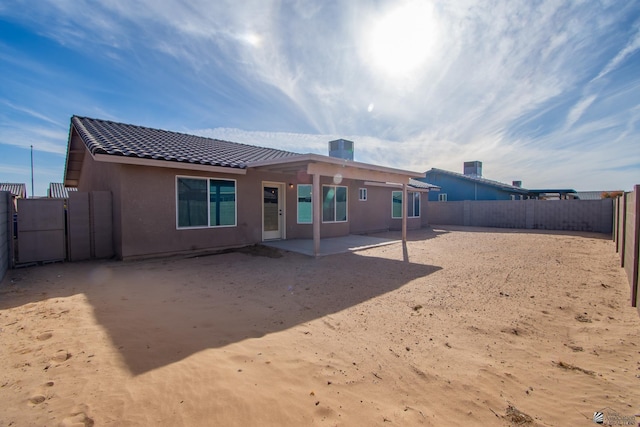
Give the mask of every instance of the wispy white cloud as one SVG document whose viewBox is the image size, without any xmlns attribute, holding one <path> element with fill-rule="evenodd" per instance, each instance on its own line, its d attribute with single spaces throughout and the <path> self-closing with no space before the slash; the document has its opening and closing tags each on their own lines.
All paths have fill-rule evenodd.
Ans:
<svg viewBox="0 0 640 427">
<path fill-rule="evenodd" d="M 583 98 L 577 103 L 573 107 L 569 112 L 566 119 L 565 128 L 571 128 L 580 118 L 589 107 L 596 99 L 596 95 L 590 95 Z"/>
<path fill-rule="evenodd" d="M 640 48 L 640 25 L 637 25 L 637 30 L 625 46 L 611 59 L 597 76 L 593 80 L 599 79 L 605 76 L 613 71 L 617 68 L 630 56 L 637 52 Z"/>
<path fill-rule="evenodd" d="M 26 176 L 30 174 L 30 167 L 21 166 L 17 166 L 14 164 L 0 164 L 0 168 L 3 172 L 3 181 L 10 181 L 4 177 L 8 175 L 13 175 Z"/>
<path fill-rule="evenodd" d="M 507 2 L 437 4 L 431 9 L 417 8 L 412 0 L 375 9 L 365 2 L 338 10 L 330 5 L 321 6 L 298 2 L 289 7 L 271 1 L 253 2 L 234 8 L 230 2 L 193 2 L 187 7 L 174 2 L 138 2 L 111 1 L 96 8 L 93 3 L 54 2 L 57 19 L 63 23 L 48 29 L 63 43 L 99 43 L 116 48 L 141 43 L 185 61 L 199 71 L 211 66 L 228 68 L 228 76 L 246 86 L 261 82 L 275 87 L 297 104 L 317 131 L 367 133 L 366 119 L 361 112 L 373 101 L 377 107 L 378 119 L 386 129 L 393 122 L 404 124 L 389 131 L 397 136 L 420 123 L 446 125 L 459 132 L 461 123 L 468 123 L 475 134 L 483 132 L 477 126 L 483 124 L 492 132 L 507 120 L 563 92 L 576 76 L 548 72 L 564 62 L 577 59 L 551 53 L 569 48 L 582 28 L 565 28 L 562 18 L 572 12 L 552 3 L 517 5 Z M 421 65 L 413 75 L 397 78 L 376 66 L 376 61 L 386 64 L 383 55 L 373 60 L 369 53 L 379 28 L 391 14 L 401 16 L 416 11 L 425 14 L 426 24 L 437 29 L 431 32 L 406 35 L 405 44 L 413 45 L 414 55 L 407 51 L 407 57 L 422 55 L 420 46 L 429 45 L 430 63 Z M 261 36 L 260 46 L 244 42 L 248 33 Z M 537 54 L 542 48 L 546 52 L 540 62 Z M 85 34 L 68 33 L 71 28 Z M 387 55 L 395 55 L 392 45 Z M 551 40 L 547 35 L 560 33 Z M 400 37 L 397 48 L 403 47 Z M 414 81 L 407 87 L 407 79 Z"/>
<path fill-rule="evenodd" d="M 26 128 L 6 126 L 0 126 L 1 131 L 0 136 L 0 144 L 8 145 L 25 148 L 29 148 L 33 146 L 34 150 L 56 154 L 66 154 L 66 142 L 68 135 L 67 131 L 58 129 L 54 130 L 36 126 L 29 126 Z"/>
<path fill-rule="evenodd" d="M 39 120 L 47 122 L 51 124 L 58 125 L 59 123 L 53 119 L 43 114 L 26 107 L 15 105 L 7 100 L 0 100 L 4 105 L 10 108 L 19 112 L 25 113 L 30 116 Z"/>
<path fill-rule="evenodd" d="M 13 182 L 20 183 L 25 182 L 28 176 L 30 179 L 31 169 L 30 165 L 27 160 L 24 166 L 17 166 L 13 164 L 0 164 L 0 168 L 3 172 L 3 181 L 6 182 Z M 49 166 L 43 166 L 36 163 L 34 166 L 34 178 L 37 172 L 37 177 L 43 178 L 47 176 L 55 175 L 59 176 L 60 172 L 57 168 L 53 168 Z M 7 175 L 12 175 L 21 177 L 21 179 L 14 179 L 12 180 L 4 178 Z M 57 180 L 52 182 L 58 182 Z"/>
</svg>

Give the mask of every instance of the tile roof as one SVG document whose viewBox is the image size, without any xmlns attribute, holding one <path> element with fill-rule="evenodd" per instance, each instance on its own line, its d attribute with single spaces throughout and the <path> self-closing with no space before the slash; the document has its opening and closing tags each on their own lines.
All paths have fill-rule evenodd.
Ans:
<svg viewBox="0 0 640 427">
<path fill-rule="evenodd" d="M 599 200 L 603 198 L 607 195 L 624 194 L 624 191 L 620 190 L 605 190 L 603 191 L 577 191 L 576 194 L 579 199 L 584 200 Z"/>
<path fill-rule="evenodd" d="M 408 186 L 410 187 L 422 189 L 427 189 L 437 191 L 441 190 L 440 189 L 440 187 L 429 183 L 424 181 L 420 181 L 416 179 L 411 178 L 410 177 Z"/>
<path fill-rule="evenodd" d="M 23 198 L 27 198 L 26 184 L 20 183 L 0 183 L 0 191 L 8 191 L 14 196 Z"/>
<path fill-rule="evenodd" d="M 63 183 L 50 183 L 48 191 L 48 198 L 61 198 L 65 199 L 69 197 L 68 191 L 77 191 L 77 188 L 69 187 L 65 187 Z"/>
<path fill-rule="evenodd" d="M 494 187 L 497 187 L 504 190 L 512 191 L 525 194 L 528 193 L 528 190 L 521 187 L 517 187 L 512 185 L 484 178 L 475 176 L 471 176 L 449 171 L 436 168 L 433 168 L 425 173 L 440 173 L 459 178 L 483 184 Z"/>
<path fill-rule="evenodd" d="M 602 197 L 603 191 L 578 191 L 577 194 L 578 198 L 582 200 L 598 200 L 602 199 Z"/>
<path fill-rule="evenodd" d="M 296 153 L 281 150 L 225 141 L 175 132 L 77 116 L 73 116 L 71 121 L 86 146 L 93 155 L 101 154 L 205 165 L 245 169 L 249 163 L 259 161 L 276 159 L 300 155 Z"/>
</svg>

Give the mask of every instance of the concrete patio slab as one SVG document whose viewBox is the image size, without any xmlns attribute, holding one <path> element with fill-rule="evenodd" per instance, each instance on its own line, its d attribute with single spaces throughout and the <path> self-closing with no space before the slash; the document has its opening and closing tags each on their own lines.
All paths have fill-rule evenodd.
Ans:
<svg viewBox="0 0 640 427">
<path fill-rule="evenodd" d="M 324 238 L 320 240 L 320 252 L 317 256 L 324 256 L 356 251 L 373 247 L 393 244 L 403 242 L 400 240 L 394 240 L 376 237 L 360 235 L 349 235 L 347 236 L 328 238 Z M 293 239 L 289 240 L 279 240 L 262 242 L 263 245 L 288 251 L 299 253 L 310 256 L 314 256 L 314 252 L 313 239 Z"/>
</svg>

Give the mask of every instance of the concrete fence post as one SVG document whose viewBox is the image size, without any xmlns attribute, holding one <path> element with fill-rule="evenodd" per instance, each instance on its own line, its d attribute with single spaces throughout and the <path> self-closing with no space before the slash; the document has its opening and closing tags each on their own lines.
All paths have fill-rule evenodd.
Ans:
<svg viewBox="0 0 640 427">
<path fill-rule="evenodd" d="M 616 246 L 616 254 L 618 251 L 618 245 L 619 217 L 620 201 L 620 197 L 616 197 L 613 208 L 613 228 L 612 232 L 613 240 Z"/>
<path fill-rule="evenodd" d="M 627 208 L 628 198 L 630 197 L 630 193 L 625 193 L 622 197 L 621 210 L 622 208 L 622 215 L 620 220 L 621 228 L 620 237 L 621 235 L 620 244 L 620 267 L 624 268 L 625 264 L 625 251 L 627 235 Z"/>
<path fill-rule="evenodd" d="M 0 192 L 0 282 L 2 281 L 11 264 L 12 237 L 13 219 L 11 194 L 8 192 Z"/>
<path fill-rule="evenodd" d="M 613 206 L 615 201 L 614 199 L 601 199 L 600 219 L 600 223 L 594 231 L 605 233 L 613 233 L 614 224 L 614 210 Z"/>
<path fill-rule="evenodd" d="M 633 193 L 634 197 L 633 216 L 632 214 L 633 223 L 630 225 L 632 233 L 631 238 L 633 242 L 631 247 L 632 253 L 632 264 L 629 268 L 631 273 L 632 301 L 632 306 L 638 306 L 639 292 L 640 253 L 640 185 L 635 185 Z"/>
</svg>

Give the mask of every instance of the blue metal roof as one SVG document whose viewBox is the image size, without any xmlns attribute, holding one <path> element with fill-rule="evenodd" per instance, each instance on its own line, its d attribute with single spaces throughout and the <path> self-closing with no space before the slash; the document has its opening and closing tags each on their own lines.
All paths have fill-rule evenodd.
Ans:
<svg viewBox="0 0 640 427">
<path fill-rule="evenodd" d="M 500 182 L 480 177 L 475 176 L 471 176 L 449 171 L 436 168 L 433 168 L 425 173 L 439 173 L 451 176 L 457 178 L 470 181 L 497 188 L 523 194 L 528 194 L 529 190 L 523 188 Z"/>
</svg>

